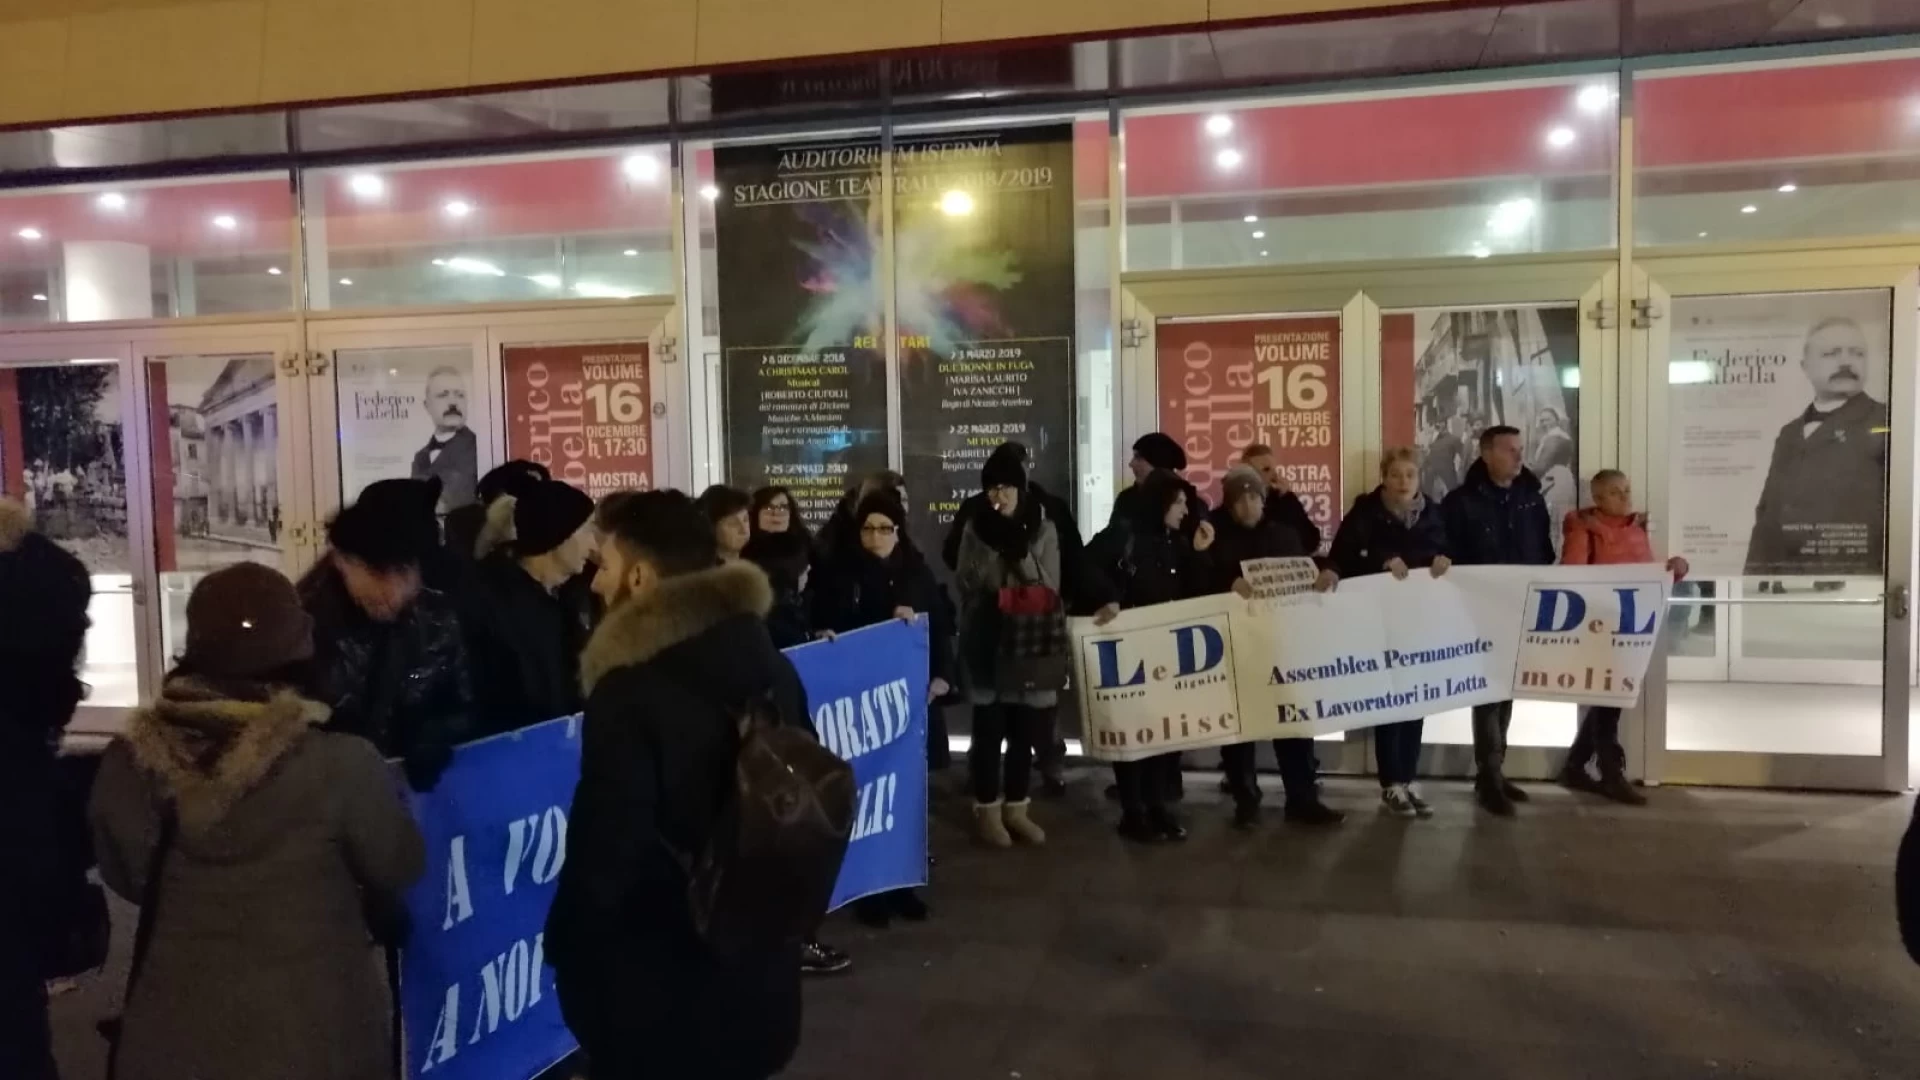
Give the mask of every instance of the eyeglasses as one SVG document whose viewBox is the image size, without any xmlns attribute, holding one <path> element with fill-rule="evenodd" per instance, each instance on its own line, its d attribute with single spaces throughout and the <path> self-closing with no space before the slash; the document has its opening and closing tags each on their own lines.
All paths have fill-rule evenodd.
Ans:
<svg viewBox="0 0 1920 1080">
<path fill-rule="evenodd" d="M 894 535 L 897 531 L 897 526 L 890 525 L 863 525 L 860 531 L 865 534 L 882 535 Z"/>
</svg>

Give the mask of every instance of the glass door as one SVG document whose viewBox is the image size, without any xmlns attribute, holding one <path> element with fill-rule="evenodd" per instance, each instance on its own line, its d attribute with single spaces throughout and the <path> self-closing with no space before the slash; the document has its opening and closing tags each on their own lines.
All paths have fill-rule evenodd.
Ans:
<svg viewBox="0 0 1920 1080">
<path fill-rule="evenodd" d="M 1914 257 L 1894 266 L 1819 266 L 1821 260 L 1796 258 L 1791 266 L 1756 256 L 1648 262 L 1638 284 L 1636 360 L 1644 365 L 1645 429 L 1658 546 L 1689 561 L 1691 573 L 1675 590 L 1657 755 L 1660 777 L 1669 782 L 1854 789 L 1897 789 L 1907 784 L 1907 707 L 1911 653 L 1907 600 L 1912 564 Z"/>
</svg>

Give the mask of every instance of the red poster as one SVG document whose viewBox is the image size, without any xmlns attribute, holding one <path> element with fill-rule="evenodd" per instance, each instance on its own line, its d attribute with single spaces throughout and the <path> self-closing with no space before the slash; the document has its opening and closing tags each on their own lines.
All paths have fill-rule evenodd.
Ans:
<svg viewBox="0 0 1920 1080">
<path fill-rule="evenodd" d="M 167 379 L 167 364 L 162 360 L 147 363 L 149 388 L 148 392 L 152 471 L 151 481 L 157 568 L 162 574 L 178 571 L 178 540 L 175 505 L 177 466 L 173 454 L 173 425 Z"/>
<path fill-rule="evenodd" d="M 1269 445 L 1284 475 L 1326 537 L 1330 538 L 1340 515 L 1340 317 L 1308 317 L 1164 323 L 1157 328 L 1159 428 L 1181 442 L 1189 458 L 1187 476 L 1213 505 L 1219 503 L 1221 478 L 1249 444 Z"/>
<path fill-rule="evenodd" d="M 0 495 L 17 499 L 22 498 L 25 492 L 24 461 L 24 445 L 20 397 L 18 391 L 17 374 L 14 370 L 0 367 Z"/>
<path fill-rule="evenodd" d="M 547 466 L 555 478 L 576 486 L 596 499 L 621 490 L 650 490 L 653 486 L 653 412 L 648 345 L 643 342 L 514 346 L 503 348 L 508 455 Z"/>
</svg>

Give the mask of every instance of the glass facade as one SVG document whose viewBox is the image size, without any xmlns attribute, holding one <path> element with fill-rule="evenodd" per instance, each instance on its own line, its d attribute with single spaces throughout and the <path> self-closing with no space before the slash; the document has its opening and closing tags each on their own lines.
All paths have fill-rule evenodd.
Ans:
<svg viewBox="0 0 1920 1080">
<path fill-rule="evenodd" d="M 87 674 L 102 708 L 136 702 L 184 641 L 184 598 L 201 573 L 243 557 L 302 572 L 321 550 L 324 515 L 376 478 L 446 470 L 448 446 L 479 471 L 537 439 L 519 384 L 557 356 L 588 374 L 610 357 L 602 401 L 622 401 L 623 475 L 651 485 L 786 484 L 817 524 L 847 488 L 880 468 L 906 474 L 921 546 L 935 547 L 994 444 L 1018 437 L 1037 453 L 1036 477 L 1071 497 L 1089 535 L 1106 522 L 1130 443 L 1184 407 L 1161 392 L 1170 341 L 1242 320 L 1295 319 L 1329 348 L 1320 443 L 1279 448 L 1327 528 L 1371 481 L 1385 447 L 1416 447 L 1425 489 L 1438 498 L 1472 460 L 1471 434 L 1492 422 L 1517 425 L 1556 518 L 1583 505 L 1587 475 L 1612 464 L 1642 472 L 1659 548 L 1699 564 L 1675 598 L 1670 670 L 1650 706 L 1648 768 L 1697 753 L 1869 758 L 1890 752 L 1871 699 L 1845 736 L 1783 726 L 1726 738 L 1724 721 L 1768 697 L 1882 691 L 1887 591 L 1904 579 L 1885 521 L 1914 500 L 1885 456 L 1866 482 L 1882 499 L 1807 550 L 1869 549 L 1857 566 L 1750 564 L 1766 457 L 1829 352 L 1835 318 L 1861 329 L 1862 391 L 1889 412 L 1874 436 L 1912 421 L 1913 287 L 1837 270 L 1920 240 L 1920 54 L 1887 52 L 1708 67 L 1576 67 L 1529 77 L 1134 105 L 1110 94 L 1181 86 L 1194 68 L 1332 70 L 1304 37 L 1253 29 L 1026 52 L 992 71 L 995 91 L 963 90 L 964 72 L 846 63 L 794 82 L 734 76 L 652 81 L 630 95 L 592 86 L 303 110 L 288 169 L 0 192 L 0 478 L 90 564 L 99 594 Z M 1551 34 L 1574 57 L 1587 5 L 1569 0 L 1500 31 L 1496 12 L 1424 12 L 1441 52 L 1487 35 Z M 1563 743 L 1571 709 L 1522 709 L 1514 745 Z M 253 125 L 177 129 L 248 154 L 286 154 Z M 548 152 L 474 153 L 487 139 L 561 140 L 589 133 L 601 144 Z M 1775 356 L 1779 401 L 1726 376 Z M 228 324 L 276 334 L 281 350 L 205 339 Z M 878 86 L 904 104 L 883 126 L 857 96 Z M 1047 93 L 1101 95 L 1096 104 L 1009 109 Z M 1323 49 L 1360 48 L 1344 20 L 1321 31 Z M 1464 719 L 1442 718 L 1431 743 L 1465 742 Z M 701 129 L 661 133 L 690 108 Z M 1910 649 L 1891 662 L 1912 679 Z"/>
</svg>

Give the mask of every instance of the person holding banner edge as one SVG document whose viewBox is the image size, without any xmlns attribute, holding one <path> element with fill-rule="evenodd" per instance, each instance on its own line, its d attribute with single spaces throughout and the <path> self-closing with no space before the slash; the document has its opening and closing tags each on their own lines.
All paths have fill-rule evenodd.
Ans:
<svg viewBox="0 0 1920 1080">
<path fill-rule="evenodd" d="M 1332 542 L 1329 559 L 1344 579 L 1386 572 L 1403 581 L 1413 569 L 1427 569 L 1435 578 L 1444 575 L 1452 562 L 1445 552 L 1446 532 L 1438 508 L 1430 504 L 1420 491 L 1421 475 L 1417 454 L 1409 447 L 1387 449 L 1382 459 L 1380 486 L 1358 497 L 1340 524 Z M 1383 811 L 1402 818 L 1430 818 L 1434 812 L 1415 785 L 1423 738 L 1423 718 L 1376 726 L 1372 730 Z"/>
<path fill-rule="evenodd" d="M 1253 593 L 1241 570 L 1244 561 L 1268 558 L 1311 558 L 1312 552 L 1299 530 L 1268 515 L 1272 501 L 1265 477 L 1251 465 L 1243 464 L 1230 468 L 1223 481 L 1223 505 L 1212 513 L 1213 542 L 1204 550 L 1210 573 L 1203 592 L 1233 592 L 1248 598 Z M 1290 823 L 1319 826 L 1342 823 L 1345 815 L 1326 806 L 1319 798 L 1312 738 L 1273 739 L 1286 797 L 1285 818 Z M 1258 824 L 1261 795 L 1256 766 L 1257 741 L 1234 743 L 1222 748 L 1223 767 L 1235 803 L 1234 826 L 1245 830 Z M 1324 592 L 1334 589 L 1340 576 L 1329 566 L 1323 566 L 1314 590 Z"/>
<path fill-rule="evenodd" d="M 1619 469 L 1602 469 L 1590 479 L 1591 507 L 1569 513 L 1564 522 L 1563 565 L 1609 565 L 1655 563 L 1646 517 L 1633 509 L 1630 479 Z M 1597 794 L 1626 805 L 1645 805 L 1646 799 L 1625 775 L 1626 755 L 1618 737 L 1622 710 L 1616 706 L 1589 706 L 1584 710 L 1577 735 L 1558 778 L 1561 784 L 1572 789 Z M 1677 555 L 1665 563 L 1677 582 L 1687 574 L 1690 565 Z M 1597 783 L 1587 769 L 1588 761 L 1597 761 L 1599 776 Z"/>
<path fill-rule="evenodd" d="M 1479 435 L 1479 458 L 1470 466 L 1463 484 L 1448 495 L 1440 510 L 1447 534 L 1446 552 L 1459 565 L 1552 565 L 1556 560 L 1550 518 L 1539 478 L 1524 466 L 1520 431 L 1506 424 L 1487 427 Z M 1517 803 L 1527 801 L 1527 793 L 1506 777 L 1503 769 L 1514 702 L 1507 700 L 1472 707 L 1476 767 L 1476 794 L 1482 808 L 1498 816 L 1514 816 Z"/>
</svg>

